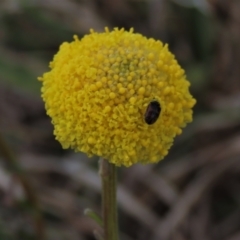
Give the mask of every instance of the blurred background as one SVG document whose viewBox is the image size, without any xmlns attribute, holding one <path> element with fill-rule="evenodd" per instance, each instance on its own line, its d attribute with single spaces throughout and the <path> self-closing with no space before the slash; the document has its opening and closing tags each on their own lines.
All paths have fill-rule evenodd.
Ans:
<svg viewBox="0 0 240 240">
<path fill-rule="evenodd" d="M 100 180 L 98 176 L 98 158 L 88 159 L 84 154 L 67 151 L 63 151 L 59 143 L 54 140 L 53 131 L 50 119 L 46 116 L 43 103 L 40 97 L 40 84 L 36 78 L 48 70 L 49 62 L 63 41 L 72 41 L 74 33 L 81 37 L 92 28 L 98 31 L 103 31 L 104 27 L 134 27 L 135 31 L 169 43 L 169 47 L 184 68 L 191 85 L 191 92 L 197 100 L 194 113 L 194 120 L 177 139 L 168 156 L 158 164 L 144 166 L 140 165 L 119 169 L 119 185 L 118 194 L 121 240 L 240 240 L 240 42 L 240 0 L 234 0 L 60 0 L 0 0 L 0 151 L 0 239 L 7 240 L 17 239 L 21 240 L 40 239 L 59 240 L 93 240 L 93 230 L 98 228 L 97 223 L 82 214 L 85 208 L 90 207 L 100 214 Z"/>
</svg>

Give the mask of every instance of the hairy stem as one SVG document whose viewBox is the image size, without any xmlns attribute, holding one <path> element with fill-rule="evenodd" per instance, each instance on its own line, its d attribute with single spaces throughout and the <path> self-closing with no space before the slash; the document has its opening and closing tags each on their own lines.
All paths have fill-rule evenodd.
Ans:
<svg viewBox="0 0 240 240">
<path fill-rule="evenodd" d="M 100 159 L 100 174 L 102 181 L 102 208 L 103 220 L 104 236 L 104 240 L 118 240 L 118 226 L 117 205 L 117 200 L 116 195 L 117 197 L 116 189 L 117 189 L 116 185 L 117 179 L 117 171 L 116 166 L 110 163 L 106 160 L 104 159 Z"/>
</svg>

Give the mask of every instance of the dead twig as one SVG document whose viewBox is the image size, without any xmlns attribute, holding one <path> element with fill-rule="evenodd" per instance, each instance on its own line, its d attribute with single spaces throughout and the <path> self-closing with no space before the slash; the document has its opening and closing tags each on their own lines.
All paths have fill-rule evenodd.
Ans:
<svg viewBox="0 0 240 240">
<path fill-rule="evenodd" d="M 167 215 L 165 219 L 158 224 L 155 228 L 156 229 L 155 238 L 157 240 L 161 237 L 161 239 L 169 239 L 171 235 L 179 226 L 183 220 L 189 212 L 195 205 L 206 191 L 210 189 L 214 183 L 226 170 L 230 168 L 239 161 L 239 157 L 228 156 L 232 157 L 226 161 L 227 157 L 223 154 L 214 159 L 218 160 L 218 164 L 212 164 L 200 171 L 198 175 L 186 188 L 182 195 Z M 237 151 L 230 151 L 231 154 Z"/>
</svg>

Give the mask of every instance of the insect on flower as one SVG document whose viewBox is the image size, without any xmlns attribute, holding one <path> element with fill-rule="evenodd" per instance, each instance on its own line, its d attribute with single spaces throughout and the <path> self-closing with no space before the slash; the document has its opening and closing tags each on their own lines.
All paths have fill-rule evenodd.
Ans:
<svg viewBox="0 0 240 240">
<path fill-rule="evenodd" d="M 154 124 L 157 120 L 160 114 L 161 110 L 160 103 L 157 101 L 155 100 L 151 102 L 150 103 L 147 108 L 145 114 L 145 122 L 149 125 L 150 125 Z"/>
<path fill-rule="evenodd" d="M 118 166 L 123 165 L 127 167 L 137 163 L 155 163 L 164 158 L 172 145 L 176 136 L 180 134 L 182 128 L 192 121 L 192 109 L 196 102 L 189 91 L 189 83 L 186 78 L 184 71 L 166 45 L 159 40 L 149 39 L 138 33 L 134 33 L 132 28 L 128 31 L 116 28 L 111 31 L 106 27 L 104 32 L 99 33 L 92 30 L 80 40 L 76 35 L 73 40 L 62 44 L 50 64 L 50 70 L 38 79 L 43 82 L 41 90 L 47 113 L 51 118 L 54 125 L 54 134 L 64 149 L 71 148 L 78 152 L 84 152 L 90 156 L 97 155 L 106 159 Z M 151 125 L 149 129 L 146 125 Z"/>
</svg>

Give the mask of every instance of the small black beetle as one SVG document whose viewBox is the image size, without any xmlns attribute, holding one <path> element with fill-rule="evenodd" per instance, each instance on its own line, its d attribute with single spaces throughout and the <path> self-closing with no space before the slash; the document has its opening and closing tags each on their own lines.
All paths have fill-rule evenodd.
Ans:
<svg viewBox="0 0 240 240">
<path fill-rule="evenodd" d="M 146 110 L 145 115 L 145 122 L 149 125 L 150 125 L 156 122 L 160 114 L 161 110 L 160 103 L 158 101 L 154 100 L 155 101 L 150 102 Z"/>
</svg>

